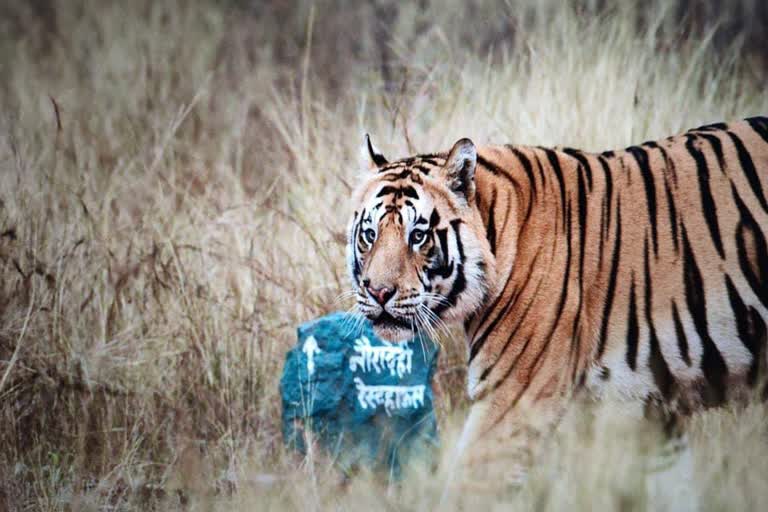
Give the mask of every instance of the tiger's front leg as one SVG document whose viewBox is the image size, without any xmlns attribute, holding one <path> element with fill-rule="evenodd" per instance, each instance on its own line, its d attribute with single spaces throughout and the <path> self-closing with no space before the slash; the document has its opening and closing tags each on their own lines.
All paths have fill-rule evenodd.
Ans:
<svg viewBox="0 0 768 512">
<path fill-rule="evenodd" d="M 456 493 L 463 494 L 496 493 L 519 487 L 525 480 L 527 472 L 535 458 L 540 439 L 551 431 L 562 414 L 567 400 L 562 396 L 552 396 L 538 400 L 525 396 L 510 408 L 511 404 L 501 394 L 492 394 L 474 403 L 471 407 L 457 446 L 446 455 L 450 458 L 445 462 L 448 476 L 443 495 L 444 501 Z"/>
</svg>

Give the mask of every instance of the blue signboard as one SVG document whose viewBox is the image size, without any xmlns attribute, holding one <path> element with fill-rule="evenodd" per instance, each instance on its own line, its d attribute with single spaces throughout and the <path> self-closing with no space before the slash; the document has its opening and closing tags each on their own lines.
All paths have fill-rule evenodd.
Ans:
<svg viewBox="0 0 768 512">
<path fill-rule="evenodd" d="M 437 362 L 438 346 L 426 337 L 419 337 L 404 343 L 390 343 L 376 337 L 369 322 L 361 324 L 356 318 L 344 313 L 335 313 L 301 325 L 298 329 L 298 344 L 287 353 L 281 384 L 283 411 L 283 437 L 288 445 L 304 452 L 309 432 L 344 469 L 351 470 L 360 464 L 396 475 L 411 457 L 429 457 L 438 439 L 431 384 Z"/>
</svg>

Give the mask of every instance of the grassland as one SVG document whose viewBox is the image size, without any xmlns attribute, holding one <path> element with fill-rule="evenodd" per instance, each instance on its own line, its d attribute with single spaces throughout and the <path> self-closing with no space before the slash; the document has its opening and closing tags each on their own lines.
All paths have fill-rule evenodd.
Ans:
<svg viewBox="0 0 768 512">
<path fill-rule="evenodd" d="M 359 175 L 358 148 L 366 131 L 388 156 L 443 149 L 464 135 L 480 142 L 564 145 L 599 151 L 668 135 L 705 123 L 768 113 L 768 53 L 764 38 L 768 10 L 762 2 L 653 1 L 638 9 L 595 1 L 422 2 L 296 2 L 116 2 L 77 0 L 3 4 L 0 14 L 0 510 L 432 510 L 439 500 L 440 476 L 415 466 L 401 484 L 389 487 L 370 474 L 343 479 L 319 452 L 302 459 L 281 447 L 278 384 L 282 364 L 298 323 L 348 305 L 335 299 L 346 289 L 343 252 L 348 193 Z M 768 502 L 768 436 L 765 405 L 702 412 L 690 419 L 688 462 L 657 472 L 655 443 L 645 424 L 623 420 L 608 406 L 587 416 L 574 412 L 561 425 L 522 491 L 467 494 L 465 507 L 538 509 L 680 509 L 686 502 L 708 510 L 759 510 Z M 466 410 L 462 338 L 446 339 L 436 380 L 437 410 L 444 446 L 450 446 Z"/>
</svg>

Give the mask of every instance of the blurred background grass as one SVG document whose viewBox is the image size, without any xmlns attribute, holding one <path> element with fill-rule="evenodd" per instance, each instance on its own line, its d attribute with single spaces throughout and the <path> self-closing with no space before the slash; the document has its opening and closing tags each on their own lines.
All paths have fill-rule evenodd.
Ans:
<svg viewBox="0 0 768 512">
<path fill-rule="evenodd" d="M 655 0 L 648 2 L 466 1 L 371 2 L 135 1 L 62 0 L 0 3 L 0 510 L 112 510 L 433 509 L 439 497 L 440 478 L 417 466 L 401 484 L 389 487 L 371 475 L 341 476 L 319 452 L 302 459 L 281 448 L 278 378 L 297 323 L 349 305 L 335 300 L 346 287 L 343 254 L 348 195 L 358 175 L 357 150 L 366 131 L 389 157 L 447 148 L 456 138 L 470 136 L 477 142 L 566 145 L 597 151 L 665 136 L 705 123 L 768 113 L 768 4 L 760 0 Z M 525 509 L 641 508 L 679 510 L 696 495 L 702 509 L 757 509 L 767 501 L 768 447 L 764 406 L 701 413 L 691 420 L 690 464 L 677 465 L 654 482 L 652 449 L 643 422 L 623 421 L 611 407 L 566 419 L 521 493 L 466 495 L 468 506 L 491 507 L 501 499 Z M 458 335 L 446 340 L 436 380 L 437 412 L 445 445 L 449 447 L 466 409 L 463 339 Z"/>
</svg>

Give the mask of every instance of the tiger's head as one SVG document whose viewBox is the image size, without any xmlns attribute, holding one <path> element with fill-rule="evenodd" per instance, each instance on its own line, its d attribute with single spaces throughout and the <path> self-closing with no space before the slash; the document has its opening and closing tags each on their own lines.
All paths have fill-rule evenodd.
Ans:
<svg viewBox="0 0 768 512">
<path fill-rule="evenodd" d="M 391 341 L 405 341 L 423 330 L 429 333 L 438 324 L 464 321 L 483 304 L 495 274 L 495 263 L 480 214 L 475 204 L 476 196 L 475 171 L 477 156 L 474 144 L 468 139 L 459 139 L 448 154 L 421 155 L 391 162 L 378 152 L 366 136 L 362 153 L 370 173 L 353 194 L 355 209 L 348 231 L 347 261 L 359 312 L 371 320 L 377 335 Z"/>
</svg>

